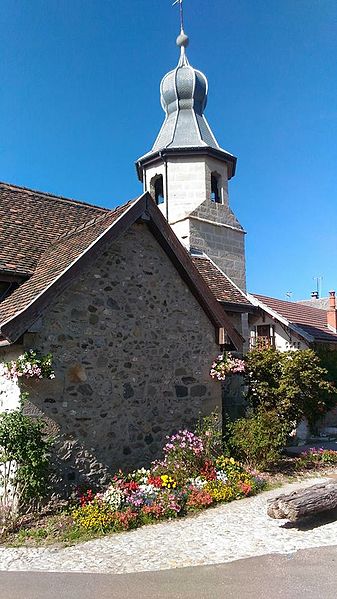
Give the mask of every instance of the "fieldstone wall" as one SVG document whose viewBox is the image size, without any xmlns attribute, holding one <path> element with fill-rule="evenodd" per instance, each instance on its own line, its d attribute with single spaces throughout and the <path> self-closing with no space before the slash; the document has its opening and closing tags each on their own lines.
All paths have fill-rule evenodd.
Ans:
<svg viewBox="0 0 337 599">
<path fill-rule="evenodd" d="M 209 377 L 210 362 L 219 350 L 215 340 L 214 327 L 178 273 L 145 224 L 136 224 L 85 271 L 73 283 L 53 304 L 43 317 L 40 332 L 25 336 L 25 344 L 44 353 L 53 352 L 56 379 L 30 382 L 30 410 L 43 413 L 59 433 L 57 461 L 64 478 L 70 482 L 104 481 L 108 471 L 145 465 L 159 456 L 166 435 L 182 427 L 194 427 L 200 413 L 208 413 L 217 407 L 221 410 L 221 386 Z"/>
</svg>

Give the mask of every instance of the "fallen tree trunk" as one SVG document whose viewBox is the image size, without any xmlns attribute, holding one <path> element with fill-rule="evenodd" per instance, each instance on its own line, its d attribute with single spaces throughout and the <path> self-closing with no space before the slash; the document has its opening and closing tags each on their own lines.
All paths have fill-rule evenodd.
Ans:
<svg viewBox="0 0 337 599">
<path fill-rule="evenodd" d="M 337 481 L 333 480 L 328 480 L 327 482 L 318 484 L 302 490 L 295 491 L 287 495 L 283 494 L 270 501 L 267 509 L 267 513 L 270 517 L 278 519 L 287 519 L 293 521 L 303 517 L 310 516 L 323 512 L 337 508 Z"/>
</svg>

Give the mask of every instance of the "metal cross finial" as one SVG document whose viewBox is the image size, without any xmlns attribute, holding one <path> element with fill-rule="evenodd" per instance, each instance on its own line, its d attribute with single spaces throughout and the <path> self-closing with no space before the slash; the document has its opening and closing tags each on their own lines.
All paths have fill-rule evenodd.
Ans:
<svg viewBox="0 0 337 599">
<path fill-rule="evenodd" d="M 177 4 L 179 4 L 180 14 L 180 20 L 181 32 L 184 32 L 184 22 L 183 5 L 183 0 L 175 0 L 175 1 L 172 6 L 174 6 Z"/>
</svg>

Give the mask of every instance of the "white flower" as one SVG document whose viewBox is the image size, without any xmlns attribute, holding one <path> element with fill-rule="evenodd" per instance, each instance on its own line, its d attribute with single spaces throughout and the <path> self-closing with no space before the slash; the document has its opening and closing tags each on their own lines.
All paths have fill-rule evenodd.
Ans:
<svg viewBox="0 0 337 599">
<path fill-rule="evenodd" d="M 226 472 L 222 470 L 218 470 L 216 474 L 216 476 L 217 480 L 222 482 L 225 483 L 227 482 L 228 478 Z"/>
<path fill-rule="evenodd" d="M 188 480 L 188 483 L 197 488 L 198 489 L 202 489 L 207 483 L 207 481 L 202 479 L 201 477 L 195 477 L 197 478 L 192 478 Z"/>
<path fill-rule="evenodd" d="M 108 503 L 111 508 L 117 511 L 121 506 L 124 495 L 122 491 L 116 488 L 112 485 L 110 485 L 108 489 L 102 494 L 101 498 L 104 502 Z"/>
</svg>

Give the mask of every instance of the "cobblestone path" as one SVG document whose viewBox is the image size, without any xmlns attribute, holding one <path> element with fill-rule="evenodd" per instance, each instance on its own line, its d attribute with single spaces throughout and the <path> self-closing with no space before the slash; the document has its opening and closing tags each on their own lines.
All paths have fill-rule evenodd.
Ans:
<svg viewBox="0 0 337 599">
<path fill-rule="evenodd" d="M 279 489 L 263 493 L 255 497 L 245 499 L 210 509 L 194 517 L 148 526 L 132 531 L 118 534 L 66 548 L 12 548 L 0 547 L 0 570 L 27 570 L 44 571 L 122 573 L 221 563 L 275 552 L 290 553 L 300 549 L 333 545 L 337 545 L 337 521 L 322 520 L 313 527 L 310 522 L 300 527 L 291 527 L 282 520 L 271 520 L 266 514 L 267 500 L 282 493 L 305 487 L 326 479 L 320 478 L 289 484 Z"/>
</svg>

